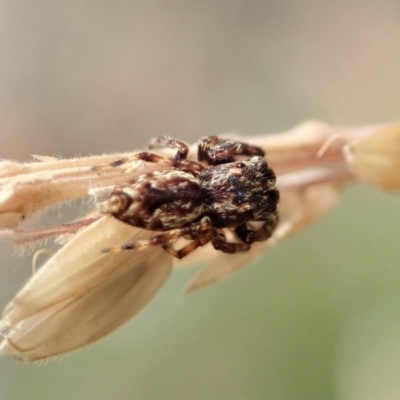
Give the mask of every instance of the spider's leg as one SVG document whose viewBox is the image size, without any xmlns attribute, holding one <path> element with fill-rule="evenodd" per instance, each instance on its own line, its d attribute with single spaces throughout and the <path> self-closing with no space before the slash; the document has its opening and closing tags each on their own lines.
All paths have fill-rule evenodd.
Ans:
<svg viewBox="0 0 400 400">
<path fill-rule="evenodd" d="M 166 251 L 178 259 L 182 259 L 183 258 L 199 247 L 203 245 L 200 240 L 195 240 L 190 243 L 186 246 L 178 250 L 173 249 L 169 244 L 163 245 L 164 250 Z"/>
<path fill-rule="evenodd" d="M 238 238 L 245 243 L 250 244 L 257 242 L 264 241 L 270 238 L 276 227 L 279 221 L 278 213 L 276 212 L 268 214 L 267 218 L 261 227 L 257 229 L 250 228 L 246 223 L 244 223 L 236 227 L 235 232 Z"/>
<path fill-rule="evenodd" d="M 187 156 L 189 149 L 188 145 L 185 142 L 170 138 L 170 137 L 163 136 L 161 137 L 155 138 L 151 143 L 149 147 L 151 149 L 155 147 L 156 146 L 164 146 L 169 147 L 173 149 L 177 149 L 177 154 L 176 152 L 175 160 L 178 162 L 187 158 Z"/>
<path fill-rule="evenodd" d="M 141 240 L 134 243 L 127 243 L 122 245 L 105 248 L 101 249 L 103 253 L 111 253 L 129 250 L 136 250 L 140 251 L 154 246 L 167 244 L 179 238 L 179 237 L 186 236 L 195 241 L 199 239 L 199 236 L 212 229 L 210 220 L 208 217 L 204 217 L 203 219 L 199 221 L 180 228 L 170 230 L 162 234 L 154 236 L 150 239 L 146 240 Z"/>
<path fill-rule="evenodd" d="M 244 156 L 264 156 L 265 152 L 259 147 L 236 141 L 232 141 L 216 137 L 217 136 L 209 136 L 201 139 L 198 144 L 198 160 L 207 162 L 210 165 L 215 165 L 227 163 L 235 161 L 235 156 L 243 155 Z"/>
<path fill-rule="evenodd" d="M 235 243 L 227 242 L 227 240 L 223 232 L 219 230 L 217 234 L 211 241 L 212 244 L 216 250 L 219 250 L 225 253 L 233 253 L 247 251 L 251 248 L 250 244 L 244 243 Z"/>
<path fill-rule="evenodd" d="M 164 146 L 169 147 L 173 149 L 178 149 L 174 159 L 169 159 L 171 164 L 174 168 L 178 168 L 183 171 L 192 173 L 196 175 L 205 168 L 202 165 L 195 161 L 187 160 L 188 150 L 189 152 L 189 146 L 185 142 L 170 138 L 170 137 L 163 136 L 157 138 L 152 141 L 149 147 L 151 149 L 157 146 Z"/>
<path fill-rule="evenodd" d="M 125 164 L 137 161 L 143 161 L 153 163 L 158 163 L 166 165 L 173 165 L 175 164 L 174 160 L 166 156 L 164 156 L 148 151 L 140 152 L 131 155 L 127 157 L 117 159 L 110 163 L 105 163 L 96 165 L 91 168 L 94 172 L 103 170 L 111 168 L 115 168 Z"/>
<path fill-rule="evenodd" d="M 170 244 L 163 245 L 164 250 L 165 250 L 177 258 L 180 259 L 186 256 L 199 247 L 209 243 L 216 233 L 213 228 L 209 227 L 209 229 L 199 233 L 198 237 L 190 243 L 184 247 L 179 250 L 175 250 Z"/>
<path fill-rule="evenodd" d="M 132 243 L 127 243 L 122 245 L 114 246 L 101 249 L 102 253 L 114 253 L 124 251 L 128 251 L 134 250 L 139 251 L 144 250 L 150 247 L 161 245 L 164 245 L 182 236 L 182 228 L 178 229 L 171 230 L 163 234 L 157 235 L 147 240 L 140 240 L 136 242 Z"/>
</svg>

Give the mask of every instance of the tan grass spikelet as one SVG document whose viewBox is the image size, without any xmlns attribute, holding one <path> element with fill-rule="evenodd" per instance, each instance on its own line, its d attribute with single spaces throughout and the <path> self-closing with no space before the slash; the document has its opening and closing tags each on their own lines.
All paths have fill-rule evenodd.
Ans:
<svg viewBox="0 0 400 400">
<path fill-rule="evenodd" d="M 151 236 L 151 232 L 137 229 L 122 223 L 109 216 L 105 216 L 80 232 L 51 258 L 31 279 L 5 308 L 0 326 L 3 333 L 3 340 L 0 345 L 0 355 L 12 354 L 27 362 L 34 361 L 71 351 L 102 338 L 132 317 L 154 296 L 170 274 L 172 262 L 171 256 L 159 248 L 135 253 L 125 252 L 112 255 L 100 253 L 103 245 L 113 245 L 139 239 L 145 239 Z"/>
<path fill-rule="evenodd" d="M 116 169 L 109 165 L 113 160 L 131 156 L 136 153 L 116 153 L 118 154 L 55 160 L 52 156 L 48 159 L 40 156 L 40 161 L 25 163 L 6 161 L 0 161 L 0 227 L 12 229 L 17 227 L 37 212 L 53 205 L 75 199 L 87 197 L 90 190 L 114 185 L 126 182 L 130 175 L 145 165 L 141 162 L 131 162 Z M 105 165 L 100 171 L 93 169 L 94 165 Z"/>
<path fill-rule="evenodd" d="M 343 150 L 347 161 L 359 178 L 377 187 L 388 190 L 396 190 L 400 189 L 400 123 L 394 123 L 376 129 L 373 133 L 366 137 L 354 140 L 345 146 Z"/>
</svg>

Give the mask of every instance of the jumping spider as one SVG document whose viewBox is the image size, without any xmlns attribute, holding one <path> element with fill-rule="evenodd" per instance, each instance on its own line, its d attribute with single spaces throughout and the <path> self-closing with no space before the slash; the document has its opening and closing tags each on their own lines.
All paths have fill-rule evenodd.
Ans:
<svg viewBox="0 0 400 400">
<path fill-rule="evenodd" d="M 187 160 L 188 147 L 186 143 L 166 137 L 160 137 L 154 140 L 152 145 L 163 145 L 177 150 L 175 157 L 171 158 L 151 152 L 136 153 L 133 157 L 115 161 L 112 165 L 116 167 L 133 159 L 156 163 L 157 167 L 139 175 L 125 185 L 114 188 L 107 200 L 100 204 L 100 210 L 104 213 L 108 213 L 125 223 L 146 229 L 165 232 L 150 239 L 103 249 L 102 252 L 116 252 L 126 250 L 138 250 L 161 244 L 164 249 L 178 259 L 183 258 L 197 248 L 211 242 L 215 249 L 228 253 L 232 253 L 249 250 L 253 242 L 267 240 L 272 234 L 278 222 L 277 204 L 279 199 L 279 192 L 275 185 L 276 181 L 275 173 L 268 166 L 261 148 L 240 142 L 230 141 L 211 136 L 201 139 L 198 144 L 198 161 Z M 181 236 L 192 241 L 180 250 L 173 249 L 172 243 Z M 223 229 L 228 227 L 235 235 L 238 242 L 228 242 Z M 260 228 L 255 229 L 247 223 L 251 221 L 264 221 Z M 248 161 L 238 161 L 235 156 L 249 156 Z"/>
</svg>

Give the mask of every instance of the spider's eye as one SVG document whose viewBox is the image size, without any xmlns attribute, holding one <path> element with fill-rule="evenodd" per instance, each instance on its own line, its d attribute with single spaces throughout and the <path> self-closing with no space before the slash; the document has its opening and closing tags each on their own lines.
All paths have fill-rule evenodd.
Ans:
<svg viewBox="0 0 400 400">
<path fill-rule="evenodd" d="M 245 166 L 246 165 L 242 162 L 238 162 L 236 165 L 237 168 L 244 168 Z"/>
<path fill-rule="evenodd" d="M 229 177 L 229 183 L 233 185 L 235 185 L 237 181 L 237 176 L 235 175 L 233 175 Z"/>
</svg>

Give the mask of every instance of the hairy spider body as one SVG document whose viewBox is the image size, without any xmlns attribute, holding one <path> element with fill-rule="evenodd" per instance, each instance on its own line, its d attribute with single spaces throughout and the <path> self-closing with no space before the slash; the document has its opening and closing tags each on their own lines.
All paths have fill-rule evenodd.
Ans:
<svg viewBox="0 0 400 400">
<path fill-rule="evenodd" d="M 207 168 L 200 175 L 201 186 L 205 194 L 204 200 L 204 209 L 203 214 L 210 218 L 214 227 L 221 228 L 233 227 L 249 221 L 264 221 L 268 214 L 276 212 L 279 193 L 275 186 L 276 177 L 273 171 L 269 169 L 267 163 L 263 157 L 259 156 L 253 156 L 247 161 L 232 162 Z"/>
<path fill-rule="evenodd" d="M 141 175 L 133 182 L 126 186 L 114 189 L 109 199 L 103 205 L 103 211 L 108 212 L 124 222 L 144 229 L 166 231 L 183 226 L 194 221 L 201 215 L 204 201 L 200 183 L 196 177 L 189 173 L 175 169 L 168 168 L 150 172 Z"/>
<path fill-rule="evenodd" d="M 160 136 L 154 143 L 178 149 L 175 158 L 164 157 L 150 152 L 137 153 L 134 158 L 161 164 L 160 168 L 140 175 L 126 185 L 114 188 L 108 199 L 99 205 L 102 212 L 111 214 L 123 222 L 146 229 L 165 232 L 145 242 L 131 243 L 102 250 L 107 253 L 124 250 L 142 249 L 154 245 L 161 245 L 176 258 L 182 258 L 198 247 L 211 242 L 216 249 L 229 253 L 249 250 L 252 242 L 265 240 L 270 237 L 278 222 L 277 205 L 279 198 L 279 193 L 275 185 L 276 179 L 275 174 L 263 157 L 264 153 L 260 148 L 239 142 L 233 142 L 213 137 L 201 138 L 198 147 L 198 162 L 187 160 L 188 148 L 186 143 Z M 181 236 L 193 241 L 188 245 L 177 252 L 170 245 Z M 234 232 L 238 242 L 227 242 L 223 229 L 228 228 Z M 265 221 L 260 228 L 256 229 L 247 224 L 251 221 Z M 237 161 L 236 156 L 251 156 L 247 161 Z M 113 165 L 118 166 L 130 160 L 117 160 Z"/>
</svg>

